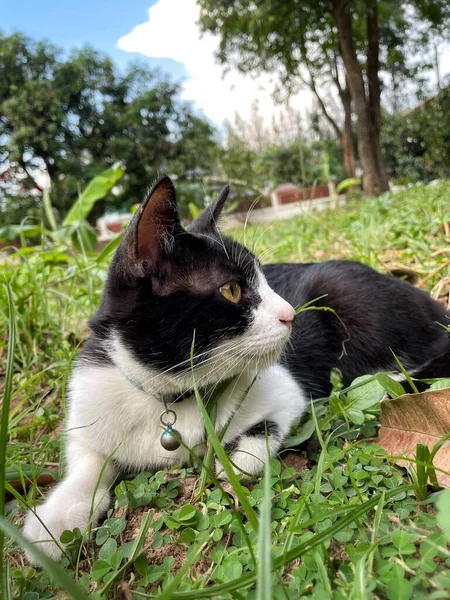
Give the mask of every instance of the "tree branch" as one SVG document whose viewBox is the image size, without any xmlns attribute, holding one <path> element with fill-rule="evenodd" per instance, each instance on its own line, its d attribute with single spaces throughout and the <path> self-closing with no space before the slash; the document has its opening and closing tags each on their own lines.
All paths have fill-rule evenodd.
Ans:
<svg viewBox="0 0 450 600">
<path fill-rule="evenodd" d="M 333 74 L 333 66 L 335 71 L 334 75 L 332 75 L 334 83 L 336 84 L 340 96 L 343 97 L 344 90 L 340 80 L 339 72 L 337 55 L 335 51 L 333 51 L 333 58 L 331 62 L 330 60 L 330 66 Z"/>
<path fill-rule="evenodd" d="M 317 99 L 323 113 L 325 117 L 328 121 L 337 135 L 338 139 L 340 139 L 342 135 L 341 129 L 334 118 L 330 115 L 324 102 L 317 89 L 315 82 L 315 78 L 308 60 L 306 58 L 305 63 L 307 67 L 310 79 L 308 83 L 299 72 L 299 77 L 304 84 L 308 86 L 315 95 Z"/>
</svg>

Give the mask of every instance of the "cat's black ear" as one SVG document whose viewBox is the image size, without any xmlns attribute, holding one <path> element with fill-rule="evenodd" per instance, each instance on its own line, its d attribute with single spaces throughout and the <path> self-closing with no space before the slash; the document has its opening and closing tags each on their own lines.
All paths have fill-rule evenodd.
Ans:
<svg viewBox="0 0 450 600">
<path fill-rule="evenodd" d="M 223 208 L 227 200 L 230 190 L 229 185 L 226 185 L 221 191 L 213 202 L 205 208 L 201 214 L 187 228 L 190 233 L 201 233 L 216 230 L 218 221 Z"/>
<path fill-rule="evenodd" d="M 179 218 L 174 185 L 170 178 L 164 175 L 155 183 L 133 218 L 131 222 L 127 233 L 128 243 L 128 252 L 131 259 L 134 263 L 143 263 L 156 264 L 162 257 L 170 255 L 174 246 L 176 234 L 183 231 Z"/>
</svg>

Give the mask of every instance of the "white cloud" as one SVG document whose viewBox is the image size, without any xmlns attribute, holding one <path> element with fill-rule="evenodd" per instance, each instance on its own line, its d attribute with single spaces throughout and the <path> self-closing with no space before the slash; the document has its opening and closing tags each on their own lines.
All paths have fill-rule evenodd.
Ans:
<svg viewBox="0 0 450 600">
<path fill-rule="evenodd" d="M 161 0 L 149 9 L 149 20 L 135 28 L 128 34 L 118 40 L 118 47 L 124 51 L 137 53 L 154 58 L 169 58 L 184 64 L 188 74 L 188 78 L 183 85 L 182 97 L 195 103 L 209 119 L 220 124 L 226 119 L 233 120 L 236 111 L 245 119 L 250 115 L 251 105 L 254 100 L 258 100 L 260 113 L 269 119 L 277 110 L 271 96 L 274 87 L 268 75 L 262 75 L 255 79 L 245 76 L 233 69 L 223 78 L 223 67 L 215 62 L 214 53 L 218 45 L 218 39 L 209 34 L 201 35 L 197 23 L 199 16 L 199 8 L 194 0 Z M 310 93 L 304 92 L 292 98 L 291 105 L 301 111 L 310 104 Z"/>
</svg>

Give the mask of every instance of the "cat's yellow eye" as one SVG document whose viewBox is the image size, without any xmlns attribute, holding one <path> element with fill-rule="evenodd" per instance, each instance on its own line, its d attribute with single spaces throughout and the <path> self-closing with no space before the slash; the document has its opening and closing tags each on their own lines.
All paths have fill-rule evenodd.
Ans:
<svg viewBox="0 0 450 600">
<path fill-rule="evenodd" d="M 238 303 L 241 299 L 242 293 L 240 285 L 237 281 L 231 281 L 219 287 L 219 292 L 228 300 L 234 303 Z"/>
</svg>

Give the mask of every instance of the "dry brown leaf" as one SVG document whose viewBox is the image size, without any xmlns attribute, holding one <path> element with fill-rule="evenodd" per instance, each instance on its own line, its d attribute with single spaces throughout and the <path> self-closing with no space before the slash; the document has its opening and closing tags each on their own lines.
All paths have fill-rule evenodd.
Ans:
<svg viewBox="0 0 450 600">
<path fill-rule="evenodd" d="M 293 468 L 298 472 L 305 470 L 309 468 L 309 462 L 307 454 L 305 451 L 299 452 L 287 452 L 282 458 L 283 469 L 289 467 Z"/>
<path fill-rule="evenodd" d="M 387 453 L 392 456 L 404 455 L 410 458 L 415 458 L 417 443 L 426 444 L 431 451 L 434 445 L 446 434 L 450 431 L 450 388 L 437 390 L 430 390 L 422 393 L 404 395 L 392 400 L 384 400 L 381 404 L 381 425 L 378 442 Z M 442 487 L 450 487 L 450 441 L 446 441 L 436 455 L 433 462 L 435 466 L 448 472 L 449 474 L 436 471 L 437 480 Z M 409 462 L 399 459 L 394 461 L 401 466 L 406 466 Z"/>
<path fill-rule="evenodd" d="M 30 479 L 26 478 L 24 481 L 26 489 L 29 489 L 34 483 L 41 487 L 46 487 L 57 483 L 57 479 L 50 473 L 43 473 L 36 478 L 35 482 Z M 18 491 L 22 493 L 24 492 L 22 480 L 14 480 L 8 482 L 11 487 Z M 11 500 L 14 496 L 6 489 L 5 494 L 6 500 Z"/>
<path fill-rule="evenodd" d="M 411 267 L 400 263 L 395 261 L 386 261 L 383 266 L 387 273 L 389 273 L 395 277 L 400 279 L 404 279 L 412 284 L 416 284 L 419 280 L 419 275 L 417 271 Z"/>
</svg>

